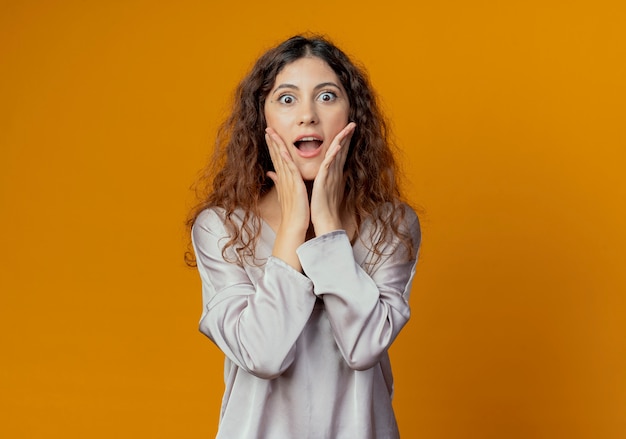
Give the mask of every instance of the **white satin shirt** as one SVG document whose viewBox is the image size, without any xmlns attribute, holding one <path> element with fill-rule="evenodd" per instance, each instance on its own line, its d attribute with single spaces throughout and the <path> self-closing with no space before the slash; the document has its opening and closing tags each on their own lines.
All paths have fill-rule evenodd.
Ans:
<svg viewBox="0 0 626 439">
<path fill-rule="evenodd" d="M 226 262 L 221 254 L 228 237 L 222 209 L 207 209 L 199 215 L 193 228 L 192 237 L 202 284 L 203 310 L 199 330 L 209 337 L 226 355 L 224 371 L 225 386 L 217 439 L 398 439 L 398 430 L 392 407 L 393 379 L 387 350 L 410 317 L 409 297 L 421 237 L 418 218 L 406 205 L 403 229 L 412 237 L 415 254 L 408 255 L 405 247 L 396 238 L 382 246 L 383 256 L 372 265 L 376 258 L 370 250 L 372 223 L 365 222 L 353 246 L 344 231 L 336 231 L 311 239 L 297 249 L 304 275 L 271 254 L 275 238 L 275 232 L 264 222 L 256 249 L 256 263 L 242 264 Z M 231 247 L 227 254 L 234 255 Z"/>
</svg>

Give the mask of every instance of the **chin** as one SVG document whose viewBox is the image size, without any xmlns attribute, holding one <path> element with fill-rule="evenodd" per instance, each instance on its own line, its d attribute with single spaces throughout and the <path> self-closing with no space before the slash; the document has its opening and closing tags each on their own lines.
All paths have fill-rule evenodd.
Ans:
<svg viewBox="0 0 626 439">
<path fill-rule="evenodd" d="M 300 172 L 304 181 L 313 181 L 316 177 L 318 173 L 319 169 L 319 165 L 314 167 L 305 167 L 304 169 L 300 169 Z"/>
</svg>

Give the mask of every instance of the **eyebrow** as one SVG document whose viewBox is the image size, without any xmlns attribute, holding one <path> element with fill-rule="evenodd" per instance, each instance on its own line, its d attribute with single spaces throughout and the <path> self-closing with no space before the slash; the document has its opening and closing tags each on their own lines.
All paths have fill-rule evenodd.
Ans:
<svg viewBox="0 0 626 439">
<path fill-rule="evenodd" d="M 341 90 L 341 89 L 336 83 L 332 82 L 323 82 L 325 83 L 321 83 L 314 87 L 314 90 L 318 90 L 325 87 L 331 86 Z M 300 88 L 293 84 L 287 83 L 283 83 L 285 84 L 281 84 L 275 88 L 274 92 L 275 92 L 281 89 L 286 89 L 284 88 L 298 90 Z"/>
</svg>

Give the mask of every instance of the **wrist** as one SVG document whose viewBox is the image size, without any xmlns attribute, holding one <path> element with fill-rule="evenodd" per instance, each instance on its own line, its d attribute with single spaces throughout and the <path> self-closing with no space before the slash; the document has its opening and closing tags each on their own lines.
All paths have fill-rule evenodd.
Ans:
<svg viewBox="0 0 626 439">
<path fill-rule="evenodd" d="M 315 235 L 318 236 L 338 230 L 342 230 L 343 226 L 341 220 L 338 218 L 325 218 L 327 219 L 320 220 L 313 222 L 313 226 L 315 231 Z"/>
<path fill-rule="evenodd" d="M 277 230 L 277 236 L 285 240 L 295 242 L 304 241 L 308 229 L 308 225 L 295 224 L 294 222 L 282 221 Z"/>
<path fill-rule="evenodd" d="M 272 255 L 280 259 L 292 267 L 297 271 L 301 271 L 302 270 L 300 262 L 296 252 L 296 249 L 305 242 L 306 233 L 301 233 L 295 230 L 286 231 L 283 227 L 279 227 L 274 244 Z"/>
</svg>

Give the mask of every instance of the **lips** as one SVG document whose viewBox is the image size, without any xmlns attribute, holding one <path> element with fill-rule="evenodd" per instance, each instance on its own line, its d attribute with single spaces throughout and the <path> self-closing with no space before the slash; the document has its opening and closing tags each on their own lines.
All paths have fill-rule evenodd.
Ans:
<svg viewBox="0 0 626 439">
<path fill-rule="evenodd" d="M 319 137 L 314 135 L 310 136 L 300 136 L 294 143 L 294 145 L 297 149 L 299 155 L 307 158 L 316 156 L 320 152 L 320 148 L 324 141 Z"/>
</svg>

